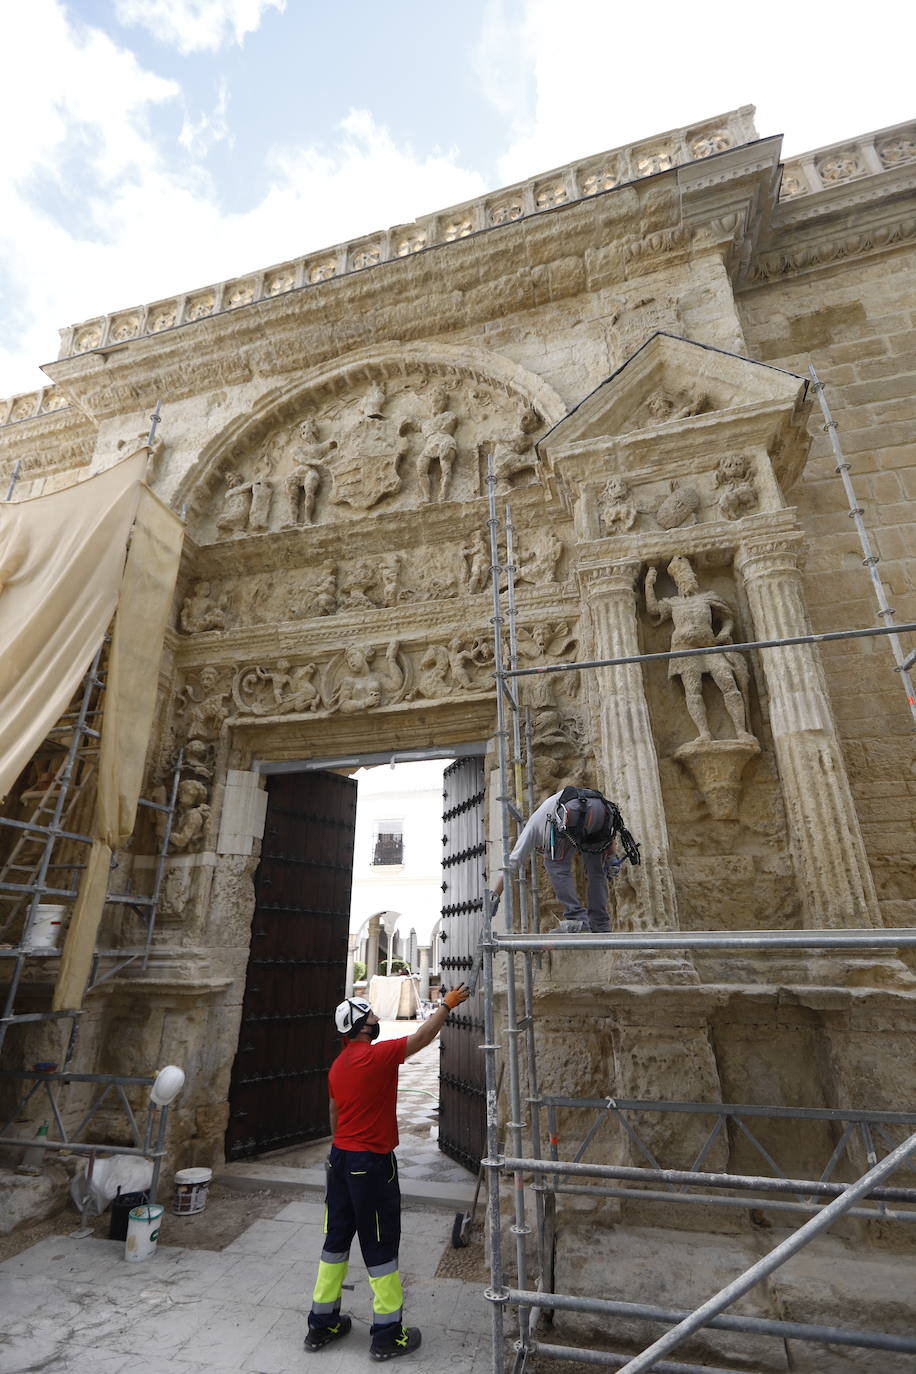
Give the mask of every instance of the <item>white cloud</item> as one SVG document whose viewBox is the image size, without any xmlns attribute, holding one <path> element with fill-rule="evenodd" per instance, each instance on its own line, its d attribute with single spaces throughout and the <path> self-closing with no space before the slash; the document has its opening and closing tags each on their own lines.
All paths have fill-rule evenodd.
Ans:
<svg viewBox="0 0 916 1374">
<path fill-rule="evenodd" d="M 211 147 L 218 143 L 227 141 L 231 143 L 231 132 L 228 117 L 229 95 L 228 83 L 222 79 L 219 81 L 217 102 L 210 114 L 203 114 L 198 120 L 192 120 L 186 114 L 178 139 L 179 144 L 193 156 L 200 157 Z"/>
<path fill-rule="evenodd" d="M 511 182 L 602 150 L 639 140 L 749 104 L 757 105 L 756 125 L 762 135 L 784 133 L 787 156 L 912 118 L 911 44 L 888 41 L 896 25 L 902 33 L 901 7 L 879 1 L 855 28 L 834 0 L 811 0 L 802 14 L 794 0 L 774 0 L 765 8 L 737 5 L 716 12 L 710 22 L 680 0 L 656 0 L 651 6 L 625 5 L 618 0 L 489 0 L 476 65 L 486 97 L 510 123 L 511 135 L 498 164 L 501 182 Z"/>
<path fill-rule="evenodd" d="M 28 7 L 14 7 L 20 17 L 14 34 L 8 19 L 0 19 L 0 34 L 22 51 L 43 51 L 41 64 L 8 63 L 6 84 L 0 88 L 0 116 L 6 126 L 29 129 L 0 166 L 0 279 L 7 278 L 11 297 L 0 345 L 0 397 L 47 383 L 37 365 L 56 356 L 58 327 L 250 271 L 483 193 L 483 178 L 461 166 L 449 151 L 422 156 L 396 142 L 368 111 L 352 111 L 320 149 L 311 143 L 276 148 L 266 160 L 272 178 L 268 192 L 249 211 L 227 214 L 221 208 L 206 169 L 172 148 L 168 159 L 148 128 L 147 115 L 156 102 L 180 98 L 180 88 L 141 69 L 132 56 L 98 32 L 70 28 L 59 0 L 33 0 Z M 219 118 L 215 113 L 186 133 L 186 145 L 212 135 Z M 45 195 L 49 183 L 59 199 Z"/>
<path fill-rule="evenodd" d="M 282 13 L 286 7 L 286 0 L 115 0 L 115 13 L 118 21 L 126 26 L 144 27 L 163 43 L 175 45 L 183 55 L 199 51 L 216 51 L 230 41 L 242 45 L 247 34 L 256 31 L 266 10 L 273 9 Z"/>
</svg>

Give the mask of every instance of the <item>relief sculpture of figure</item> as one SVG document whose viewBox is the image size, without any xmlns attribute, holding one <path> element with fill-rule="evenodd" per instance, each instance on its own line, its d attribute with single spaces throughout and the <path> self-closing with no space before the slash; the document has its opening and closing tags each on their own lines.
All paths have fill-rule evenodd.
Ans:
<svg viewBox="0 0 916 1374">
<path fill-rule="evenodd" d="M 424 443 L 416 462 L 418 486 L 421 499 L 427 502 L 431 501 L 431 472 L 434 464 L 439 463 L 439 481 L 438 500 L 443 501 L 447 499 L 451 481 L 453 466 L 457 453 L 455 434 L 458 423 L 458 415 L 448 409 L 449 395 L 446 386 L 437 386 L 432 393 L 433 415 L 421 424 Z"/>
<path fill-rule="evenodd" d="M 351 644 L 344 654 L 346 670 L 331 700 L 331 709 L 339 709 L 342 713 L 351 714 L 381 706 L 386 690 L 396 695 L 404 686 L 404 674 L 398 662 L 400 647 L 399 641 L 391 640 L 386 651 L 384 668 L 374 669 L 370 666 L 375 652 L 372 648 L 365 649 Z"/>
<path fill-rule="evenodd" d="M 284 480 L 281 493 L 282 501 L 280 528 L 291 528 L 313 523 L 317 496 L 324 474 L 323 461 L 337 446 L 336 440 L 323 441 L 319 439 L 316 419 L 308 416 L 298 427 L 298 442 L 295 447 L 295 464 Z"/>
<path fill-rule="evenodd" d="M 631 493 L 628 485 L 622 477 L 612 476 L 607 480 L 599 501 L 599 512 L 602 524 L 606 532 L 610 535 L 622 534 L 631 529 L 636 520 L 638 511 L 631 498 Z"/>
<path fill-rule="evenodd" d="M 179 700 L 189 738 L 204 740 L 212 739 L 219 735 L 227 713 L 226 702 L 231 693 L 219 690 L 219 671 L 212 667 L 205 667 L 200 671 L 198 688 L 188 682 L 179 694 Z"/>
<path fill-rule="evenodd" d="M 169 841 L 170 850 L 186 851 L 195 847 L 203 837 L 210 814 L 210 807 L 207 800 L 209 794 L 206 784 L 197 779 L 185 779 L 179 785 L 176 802 L 176 817 Z M 165 836 L 166 815 L 162 812 L 155 812 L 155 827 L 160 840 Z M 153 789 L 153 800 L 164 804 L 166 800 L 166 788 L 160 785 Z"/>
<path fill-rule="evenodd" d="M 729 603 L 713 591 L 701 591 L 689 558 L 677 555 L 668 563 L 668 572 L 677 586 L 677 595 L 660 599 L 655 597 L 656 567 L 648 568 L 645 584 L 645 599 L 648 612 L 657 622 L 672 621 L 671 650 L 702 648 L 729 644 L 735 617 Z M 687 709 L 701 740 L 712 739 L 702 691 L 703 677 L 710 676 L 721 693 L 737 739 L 744 742 L 757 741 L 746 727 L 747 668 L 740 654 L 723 653 L 669 660 L 669 678 L 680 677 L 685 692 Z"/>
<path fill-rule="evenodd" d="M 237 533 L 248 528 L 252 499 L 252 483 L 243 481 L 242 477 L 234 471 L 228 471 L 225 475 L 226 492 L 224 496 L 222 509 L 216 521 L 217 529 L 224 533 Z"/>
<path fill-rule="evenodd" d="M 269 451 L 265 450 L 256 466 L 254 479 L 251 484 L 251 500 L 248 521 L 248 529 L 260 532 L 268 529 L 273 486 L 270 477 L 272 463 Z"/>
<path fill-rule="evenodd" d="M 564 544 L 552 531 L 548 531 L 541 539 L 539 543 L 520 559 L 516 574 L 516 582 L 527 582 L 536 586 L 557 581 L 558 566 L 564 550 Z"/>
<path fill-rule="evenodd" d="M 483 534 L 478 532 L 461 551 L 465 569 L 466 591 L 471 594 L 478 594 L 486 589 L 490 575 L 491 558 L 489 545 Z"/>
<path fill-rule="evenodd" d="M 496 477 L 504 487 L 509 485 L 513 477 L 524 471 L 536 471 L 538 460 L 534 447 L 535 441 L 534 437 L 544 421 L 534 406 L 528 405 L 521 412 L 517 432 L 509 437 L 498 439 L 493 446 L 494 465 Z"/>
<path fill-rule="evenodd" d="M 212 598 L 210 582 L 202 581 L 197 583 L 191 594 L 183 602 L 179 618 L 180 627 L 185 633 L 192 634 L 225 629 L 227 621 L 225 610 Z"/>
<path fill-rule="evenodd" d="M 739 519 L 757 504 L 757 494 L 748 458 L 742 455 L 727 455 L 719 461 L 715 476 L 715 486 L 722 488 L 717 503 L 721 512 L 727 519 L 734 520 Z"/>
</svg>

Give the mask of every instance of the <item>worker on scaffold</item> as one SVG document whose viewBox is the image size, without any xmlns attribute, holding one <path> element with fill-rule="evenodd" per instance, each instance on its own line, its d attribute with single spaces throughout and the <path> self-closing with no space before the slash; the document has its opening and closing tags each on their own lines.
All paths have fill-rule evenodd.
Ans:
<svg viewBox="0 0 916 1374">
<path fill-rule="evenodd" d="M 508 867 L 517 872 L 534 849 L 543 855 L 545 867 L 555 895 L 563 907 L 564 915 L 557 928 L 559 933 L 604 933 L 610 930 L 608 910 L 608 882 L 627 858 L 634 866 L 640 862 L 639 847 L 625 827 L 618 808 L 599 792 L 585 787 L 569 786 L 550 796 L 533 812 L 521 832 L 508 860 Z M 586 906 L 581 902 L 573 873 L 573 863 L 576 853 L 580 854 L 586 877 Z M 501 897 L 505 876 L 499 874 L 493 888 L 494 896 Z M 615 852 L 619 839 L 622 855 Z"/>
<path fill-rule="evenodd" d="M 340 1313 L 341 1297 L 353 1237 L 357 1234 L 373 1294 L 370 1357 L 379 1362 L 411 1353 L 421 1345 L 420 1329 L 403 1326 L 403 1292 L 398 1266 L 401 1219 L 397 1163 L 394 1151 L 399 1141 L 396 1110 L 399 1066 L 434 1040 L 453 1009 L 468 999 L 468 990 L 462 985 L 447 992 L 441 1005 L 411 1035 L 375 1043 L 380 1031 L 380 1021 L 365 998 L 348 998 L 337 1007 L 334 1021 L 344 1043 L 328 1074 L 330 1121 L 333 1139 L 328 1159 L 325 1234 L 305 1340 L 306 1351 L 317 1352 L 350 1332 L 352 1319 Z"/>
</svg>

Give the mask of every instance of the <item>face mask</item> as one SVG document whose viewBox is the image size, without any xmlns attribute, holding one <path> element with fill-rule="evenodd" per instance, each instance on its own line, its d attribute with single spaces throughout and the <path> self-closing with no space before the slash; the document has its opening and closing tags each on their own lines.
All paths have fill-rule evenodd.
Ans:
<svg viewBox="0 0 916 1374">
<path fill-rule="evenodd" d="M 369 1030 L 370 1041 L 377 1039 L 381 1029 L 380 1024 L 377 1022 L 365 1028 Z"/>
</svg>

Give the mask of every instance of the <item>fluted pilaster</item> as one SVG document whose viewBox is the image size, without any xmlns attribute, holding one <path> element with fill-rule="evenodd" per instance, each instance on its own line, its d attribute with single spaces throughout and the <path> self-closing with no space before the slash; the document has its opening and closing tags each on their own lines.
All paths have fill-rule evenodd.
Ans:
<svg viewBox="0 0 916 1374">
<path fill-rule="evenodd" d="M 807 925 L 814 927 L 877 926 L 881 924 L 875 889 L 836 731 L 817 647 L 807 645 L 764 650 L 760 655 L 769 697 L 770 722 L 787 815 L 792 852 Z M 800 574 L 797 543 L 790 541 L 739 548 L 735 563 L 744 580 L 753 617 L 755 639 L 778 639 L 810 633 Z"/>
<path fill-rule="evenodd" d="M 642 866 L 626 873 L 636 892 L 639 922 L 646 928 L 679 928 L 658 764 L 641 664 L 594 670 L 593 699 L 600 735 L 600 767 L 608 793 L 618 802 L 626 823 L 641 845 Z M 581 574 L 590 611 L 596 659 L 639 654 L 635 582 L 640 566 L 634 563 Z"/>
</svg>

